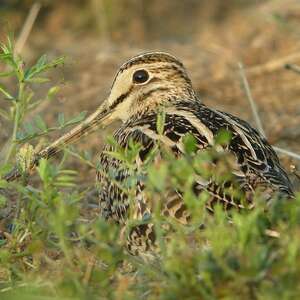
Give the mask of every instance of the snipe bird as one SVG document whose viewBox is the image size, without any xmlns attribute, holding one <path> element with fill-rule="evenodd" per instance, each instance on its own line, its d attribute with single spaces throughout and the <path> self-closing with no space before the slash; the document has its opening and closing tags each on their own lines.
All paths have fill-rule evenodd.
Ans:
<svg viewBox="0 0 300 300">
<path fill-rule="evenodd" d="M 67 145 L 92 132 L 101 126 L 105 126 L 118 119 L 123 122 L 119 129 L 114 133 L 114 137 L 120 146 L 126 148 L 130 140 L 140 143 L 142 147 L 139 158 L 141 164 L 158 140 L 177 154 L 183 154 L 182 137 L 189 133 L 195 137 L 199 151 L 211 147 L 214 143 L 214 138 L 221 128 L 231 132 L 232 137 L 226 149 L 234 155 L 238 169 L 234 175 L 239 179 L 241 188 L 248 195 L 249 201 L 256 188 L 263 188 L 271 195 L 275 193 L 287 198 L 293 195 L 291 183 L 276 154 L 270 145 L 263 136 L 246 122 L 233 115 L 207 107 L 195 93 L 191 81 L 183 64 L 175 57 L 169 54 L 161 52 L 150 52 L 135 56 L 123 64 L 119 69 L 114 79 L 109 96 L 95 112 L 79 125 L 67 133 L 36 155 L 33 165 L 37 164 L 40 158 L 48 158 L 54 155 Z M 102 214 L 106 218 L 125 225 L 129 206 L 128 194 L 106 176 L 99 172 L 96 176 L 100 186 L 99 196 Z M 128 238 L 128 250 L 134 255 L 153 247 L 155 241 L 155 235 L 152 224 L 143 224 L 132 229 Z M 122 181 L 129 175 L 125 168 L 119 169 L 120 161 L 108 155 L 107 151 L 113 150 L 113 146 L 106 146 L 100 157 L 100 163 L 103 169 L 108 172 L 113 168 L 115 175 L 115 180 Z M 223 203 L 226 208 L 240 205 L 227 197 L 222 191 L 222 186 L 212 181 L 199 183 L 198 191 L 205 190 L 214 198 Z M 188 218 L 183 201 L 177 192 L 178 198 L 170 197 L 165 206 L 168 214 L 186 222 Z M 151 211 L 144 196 L 141 182 L 137 187 L 135 203 L 138 217 L 142 217 L 145 212 Z M 165 118 L 163 134 L 158 134 L 157 127 L 157 120 L 158 110 L 164 106 Z M 18 172 L 13 172 L 6 178 L 10 180 L 19 176 Z"/>
</svg>

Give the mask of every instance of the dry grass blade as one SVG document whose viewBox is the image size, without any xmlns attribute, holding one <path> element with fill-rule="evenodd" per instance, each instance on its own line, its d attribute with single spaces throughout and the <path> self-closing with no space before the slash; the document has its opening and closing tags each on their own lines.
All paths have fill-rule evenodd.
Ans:
<svg viewBox="0 0 300 300">
<path fill-rule="evenodd" d="M 286 64 L 285 67 L 287 69 L 296 72 L 294 73 L 300 74 L 300 66 L 293 64 Z"/>
<path fill-rule="evenodd" d="M 251 93 L 250 87 L 246 76 L 244 68 L 241 62 L 239 65 L 240 73 L 244 89 L 252 111 L 256 125 L 260 133 L 265 137 L 266 137 L 266 135 L 263 129 L 262 123 L 259 117 L 259 115 L 257 109 L 256 103 L 255 103 Z"/>
<path fill-rule="evenodd" d="M 300 55 L 299 50 L 298 52 L 290 54 L 281 58 L 274 60 L 268 62 L 264 64 L 255 66 L 252 67 L 247 69 L 248 74 L 255 75 L 276 71 L 276 70 L 281 69 L 287 64 L 291 63 L 292 61 L 296 61 L 300 59 Z"/>
<path fill-rule="evenodd" d="M 279 147 L 275 146 L 272 146 L 273 148 L 276 152 L 284 154 L 294 158 L 300 160 L 300 155 L 289 150 L 283 149 Z"/>
<path fill-rule="evenodd" d="M 17 53 L 19 54 L 22 50 L 26 42 L 33 27 L 35 21 L 37 17 L 41 7 L 41 3 L 37 2 L 33 4 L 30 10 L 23 26 L 20 34 L 16 42 L 15 49 L 15 53 Z"/>
<path fill-rule="evenodd" d="M 242 79 L 243 85 L 248 101 L 250 104 L 251 108 L 255 121 L 257 127 L 260 133 L 265 137 L 266 137 L 266 135 L 263 129 L 262 123 L 261 121 L 258 113 L 256 104 L 252 96 L 250 88 L 245 72 L 243 65 L 239 63 L 240 74 Z M 273 146 L 274 150 L 279 153 L 287 155 L 294 158 L 298 160 L 300 160 L 300 155 L 289 150 L 283 149 L 279 147 L 275 146 Z M 300 68 L 298 66 L 299 70 L 300 72 Z"/>
</svg>

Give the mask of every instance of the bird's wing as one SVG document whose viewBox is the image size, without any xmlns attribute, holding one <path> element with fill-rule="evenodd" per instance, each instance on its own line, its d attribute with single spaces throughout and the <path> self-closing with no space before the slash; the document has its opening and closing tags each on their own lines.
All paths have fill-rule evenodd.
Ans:
<svg viewBox="0 0 300 300">
<path fill-rule="evenodd" d="M 153 143 L 153 140 L 160 140 L 170 147 L 176 153 L 183 152 L 183 148 L 182 137 L 189 133 L 195 137 L 199 150 L 214 145 L 215 137 L 221 129 L 229 131 L 232 137 L 226 149 L 236 157 L 239 176 L 244 178 L 244 183 L 254 189 L 261 186 L 266 186 L 272 190 L 276 191 L 286 195 L 293 195 L 291 183 L 285 171 L 281 166 L 277 155 L 271 146 L 263 136 L 246 122 L 230 114 L 211 109 L 198 102 L 187 101 L 179 103 L 174 107 L 165 108 L 165 121 L 163 135 L 158 134 L 157 129 L 157 115 L 153 114 L 149 114 L 145 117 L 132 120 L 129 127 L 133 130 L 133 135 L 137 135 L 144 146 L 146 141 L 149 143 L 146 149 L 150 149 L 149 145 Z"/>
<path fill-rule="evenodd" d="M 211 109 L 200 103 L 192 103 L 183 103 L 179 105 L 177 109 L 193 114 L 199 121 L 202 124 L 215 136 L 221 128 L 231 132 L 232 138 L 228 146 L 228 150 L 235 155 L 241 170 L 244 174 L 250 185 L 257 186 L 261 184 L 267 184 L 269 185 L 283 194 L 293 195 L 291 183 L 285 171 L 280 164 L 278 157 L 273 149 L 267 141 L 257 130 L 250 126 L 247 122 L 236 117 L 230 114 Z"/>
</svg>

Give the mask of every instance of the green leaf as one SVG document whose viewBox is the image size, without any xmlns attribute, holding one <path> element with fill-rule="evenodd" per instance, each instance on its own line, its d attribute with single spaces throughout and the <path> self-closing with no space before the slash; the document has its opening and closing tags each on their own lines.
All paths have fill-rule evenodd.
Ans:
<svg viewBox="0 0 300 300">
<path fill-rule="evenodd" d="M 103 151 L 103 153 L 107 154 L 112 157 L 118 160 L 122 161 L 126 161 L 126 158 L 124 154 L 122 153 L 120 153 L 112 151 Z"/>
<path fill-rule="evenodd" d="M 92 153 L 89 151 L 88 150 L 84 150 L 82 155 L 85 160 L 91 161 L 92 159 Z"/>
<path fill-rule="evenodd" d="M 48 70 L 64 63 L 65 59 L 64 57 L 59 57 L 49 62 L 47 61 L 47 57 L 48 56 L 44 55 L 42 56 L 41 56 L 35 65 L 25 71 L 24 78 L 25 81 L 28 82 L 34 77 Z"/>
<path fill-rule="evenodd" d="M 42 131 L 46 131 L 48 127 L 47 126 L 46 124 L 40 115 L 37 115 L 34 119 L 34 120 L 36 127 Z"/>
<path fill-rule="evenodd" d="M 11 70 L 13 71 L 1 72 L 0 73 L 0 77 L 9 77 L 15 73 L 15 71 Z"/>
<path fill-rule="evenodd" d="M 148 177 L 149 181 L 154 188 L 159 191 L 163 191 L 165 189 L 166 179 L 167 181 L 168 169 L 167 164 L 160 164 L 159 167 L 154 166 L 150 166 L 148 170 Z"/>
<path fill-rule="evenodd" d="M 164 111 L 160 111 L 157 116 L 157 130 L 158 134 L 162 135 L 164 131 L 165 119 L 166 118 L 165 113 Z"/>
<path fill-rule="evenodd" d="M 220 130 L 219 130 L 215 137 L 215 143 L 218 145 L 224 145 L 222 146 L 228 145 L 232 137 L 232 133 L 227 130 L 222 129 Z"/>
<path fill-rule="evenodd" d="M 14 35 L 11 31 L 11 34 L 10 32 L 7 38 L 7 48 L 10 53 L 14 53 Z"/>
<path fill-rule="evenodd" d="M 76 187 L 76 184 L 74 183 L 63 183 L 55 182 L 55 186 L 57 187 L 66 188 L 72 188 Z"/>
<path fill-rule="evenodd" d="M 64 113 L 60 112 L 58 115 L 58 123 L 60 127 L 63 127 L 65 123 L 65 120 Z"/>
<path fill-rule="evenodd" d="M 0 189 L 4 189 L 8 187 L 8 182 L 6 180 L 2 179 L 0 179 Z"/>
<path fill-rule="evenodd" d="M 13 52 L 7 47 L 5 46 L 7 45 L 2 44 L 0 47 L 2 51 L 2 53 L 0 53 L 0 61 L 4 62 L 7 65 L 11 66 L 14 70 L 14 72 L 17 68 L 17 64 L 14 58 Z"/>
<path fill-rule="evenodd" d="M 60 88 L 59 86 L 53 86 L 55 87 L 51 87 L 48 91 L 47 95 L 47 99 L 52 100 L 57 93 L 59 92 Z"/>
<path fill-rule="evenodd" d="M 0 116 L 6 120 L 9 120 L 7 121 L 11 120 L 9 114 L 9 113 L 4 110 L 0 108 Z"/>
<path fill-rule="evenodd" d="M 12 37 L 8 37 L 7 42 L 6 44 L 2 43 L 0 44 L 1 52 L 3 53 L 0 53 L 0 60 L 4 62 L 8 65 L 12 67 L 14 70 L 14 71 L 18 69 L 18 65 L 15 59 L 14 54 L 14 48 L 13 39 Z"/>
<path fill-rule="evenodd" d="M 42 180 L 42 181 L 46 182 L 50 174 L 49 165 L 47 160 L 45 159 L 41 159 L 39 162 L 39 164 L 37 168 L 38 172 L 39 175 Z"/>
<path fill-rule="evenodd" d="M 8 53 L 2 53 L 4 54 L 0 54 L 0 60 L 9 65 L 13 67 L 17 66 L 16 65 L 13 58 L 12 54 Z"/>
<path fill-rule="evenodd" d="M 84 120 L 87 112 L 85 111 L 82 112 L 78 114 L 78 115 L 74 117 L 70 120 L 65 123 L 65 126 L 70 125 L 77 123 L 78 123 Z"/>
<path fill-rule="evenodd" d="M 39 84 L 44 83 L 51 81 L 47 78 L 39 77 L 35 78 L 32 78 L 27 80 L 27 82 L 32 83 L 41 83 Z"/>
<path fill-rule="evenodd" d="M 79 173 L 75 170 L 73 170 L 63 169 L 65 170 L 61 170 L 58 172 L 61 176 L 61 174 L 68 175 L 73 175 L 74 176 L 78 174 Z"/>
<path fill-rule="evenodd" d="M 28 122 L 23 125 L 23 126 L 27 134 L 32 135 L 36 133 L 36 130 L 34 128 L 32 123 L 30 122 Z"/>
<path fill-rule="evenodd" d="M 57 182 L 70 182 L 74 180 L 74 177 L 72 176 L 62 175 L 64 176 L 60 176 L 57 178 Z"/>
<path fill-rule="evenodd" d="M 4 61 L 8 59 L 11 59 L 12 57 L 13 56 L 9 53 L 5 53 L 4 50 L 2 54 L 0 54 L 0 60 L 4 60 Z M 3 48 L 1 47 L 2 50 L 6 48 Z"/>
<path fill-rule="evenodd" d="M 7 90 L 6 92 L 6 89 L 2 86 L 0 84 L 0 92 L 5 95 L 8 100 L 14 100 L 15 99 L 12 95 L 11 96 Z"/>
<path fill-rule="evenodd" d="M 45 54 L 41 56 L 38 60 L 35 66 L 38 68 L 40 68 L 47 64 L 47 57 Z"/>
<path fill-rule="evenodd" d="M 197 149 L 197 145 L 196 140 L 194 136 L 190 134 L 188 134 L 184 136 L 183 140 L 185 151 L 188 154 L 196 153 L 195 152 Z"/>
</svg>

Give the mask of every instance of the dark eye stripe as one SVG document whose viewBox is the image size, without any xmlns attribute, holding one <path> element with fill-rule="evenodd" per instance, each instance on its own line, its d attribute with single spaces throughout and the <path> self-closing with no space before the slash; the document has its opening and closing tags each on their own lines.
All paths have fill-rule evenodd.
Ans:
<svg viewBox="0 0 300 300">
<path fill-rule="evenodd" d="M 133 86 L 131 86 L 129 90 L 125 93 L 119 96 L 111 106 L 110 109 L 113 109 L 122 102 L 123 102 L 126 97 L 127 99 L 127 96 L 131 93 Z"/>
</svg>

